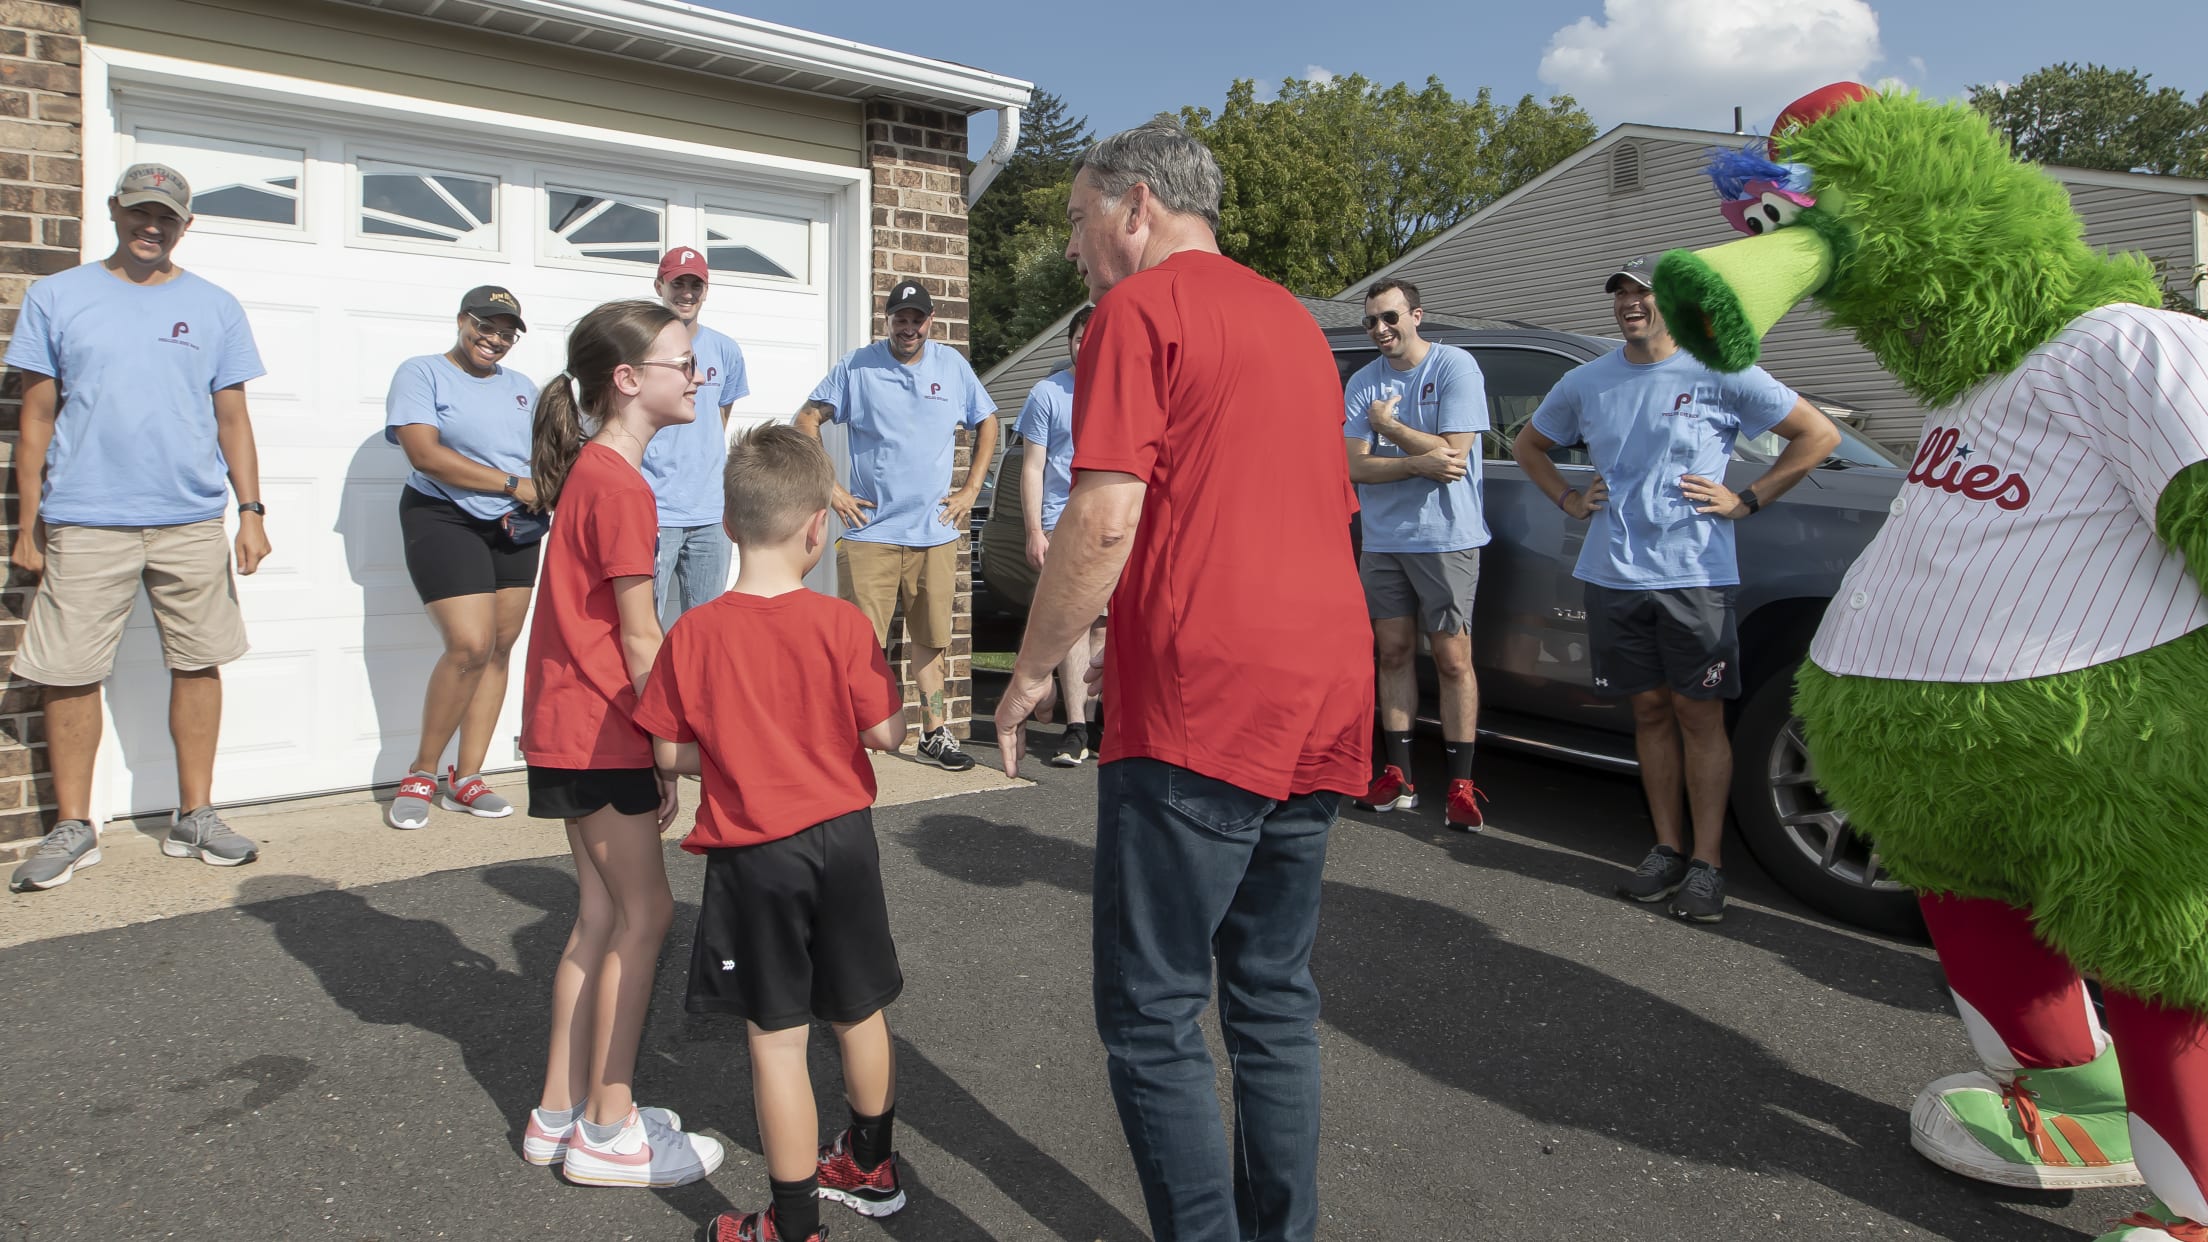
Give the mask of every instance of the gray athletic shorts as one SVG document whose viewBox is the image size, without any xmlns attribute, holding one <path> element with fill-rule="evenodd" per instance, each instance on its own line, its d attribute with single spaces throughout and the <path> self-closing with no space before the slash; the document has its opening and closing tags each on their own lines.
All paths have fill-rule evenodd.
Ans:
<svg viewBox="0 0 2208 1242">
<path fill-rule="evenodd" d="M 1368 616 L 1375 621 L 1417 615 L 1422 633 L 1456 634 L 1469 632 L 1479 575 L 1480 549 L 1425 553 L 1361 552 L 1359 570 L 1368 605 Z"/>
<path fill-rule="evenodd" d="M 1734 586 L 1625 590 L 1583 583 L 1594 692 L 1601 697 L 1620 698 L 1668 685 L 1678 696 L 1693 699 L 1734 699 L 1741 694 Z"/>
</svg>

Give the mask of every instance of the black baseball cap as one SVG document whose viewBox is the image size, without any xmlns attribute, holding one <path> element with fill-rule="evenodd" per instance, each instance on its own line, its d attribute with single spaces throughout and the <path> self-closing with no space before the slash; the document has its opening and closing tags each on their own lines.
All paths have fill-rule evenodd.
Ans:
<svg viewBox="0 0 2208 1242">
<path fill-rule="evenodd" d="M 1605 293 L 1615 293 L 1620 279 L 1629 279 L 1646 289 L 1653 289 L 1652 279 L 1655 260 L 1649 256 L 1638 256 L 1625 261 L 1606 281 L 1604 287 Z"/>
<path fill-rule="evenodd" d="M 933 315 L 932 297 L 924 287 L 914 281 L 906 280 L 895 285 L 889 292 L 885 306 L 885 314 L 893 314 L 902 308 L 917 308 L 927 315 Z"/>
<path fill-rule="evenodd" d="M 526 323 L 522 321 L 518 300 L 504 287 L 485 285 L 471 289 L 463 296 L 461 312 L 484 318 L 501 315 L 514 318 L 517 326 L 526 331 Z"/>
</svg>

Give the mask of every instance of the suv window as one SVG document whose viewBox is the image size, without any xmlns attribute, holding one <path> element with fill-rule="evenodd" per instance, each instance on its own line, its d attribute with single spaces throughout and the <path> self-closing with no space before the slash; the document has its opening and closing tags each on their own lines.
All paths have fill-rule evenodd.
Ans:
<svg viewBox="0 0 2208 1242">
<path fill-rule="evenodd" d="M 1577 360 L 1543 350 L 1505 347 L 1483 347 L 1471 349 L 1482 372 L 1488 398 L 1492 434 L 1483 440 L 1483 455 L 1489 459 L 1510 460 L 1510 444 L 1557 381 L 1577 365 Z M 1589 465 L 1584 445 L 1570 445 L 1551 450 L 1551 458 L 1561 465 Z"/>
</svg>

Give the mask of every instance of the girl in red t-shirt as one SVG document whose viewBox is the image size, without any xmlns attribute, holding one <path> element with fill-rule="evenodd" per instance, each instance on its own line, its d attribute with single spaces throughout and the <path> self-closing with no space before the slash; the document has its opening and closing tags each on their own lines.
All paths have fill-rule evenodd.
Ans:
<svg viewBox="0 0 2208 1242">
<path fill-rule="evenodd" d="M 600 305 L 574 326 L 567 344 L 567 370 L 546 384 L 536 403 L 531 468 L 540 507 L 556 510 L 546 546 L 525 671 L 522 743 L 532 817 L 564 819 L 578 878 L 580 908 L 554 978 L 548 1063 L 542 1096 L 525 1129 L 523 1153 L 534 1164 L 560 1163 L 568 1180 L 589 1185 L 673 1186 L 707 1177 L 724 1158 L 716 1140 L 683 1133 L 675 1113 L 636 1106 L 630 1084 L 658 955 L 673 914 L 659 837 L 677 815 L 674 777 L 655 771 L 650 740 L 631 720 L 638 694 L 663 639 L 652 595 L 658 511 L 639 464 L 655 431 L 693 420 L 696 381 L 687 328 L 657 302 L 629 301 Z"/>
</svg>

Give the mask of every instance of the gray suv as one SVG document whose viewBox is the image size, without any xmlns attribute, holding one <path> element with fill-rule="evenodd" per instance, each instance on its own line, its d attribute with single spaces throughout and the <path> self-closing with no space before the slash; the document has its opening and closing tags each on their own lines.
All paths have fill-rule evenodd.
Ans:
<svg viewBox="0 0 2208 1242">
<path fill-rule="evenodd" d="M 1878 529 L 1899 491 L 1904 471 L 1889 455 L 1843 426 L 1841 449 L 1797 487 L 1738 528 L 1743 695 L 1733 710 L 1734 818 L 1745 844 L 1769 873 L 1804 902 L 1857 926 L 1908 934 L 1921 928 L 1914 895 L 1884 875 L 1875 851 L 1825 802 L 1813 779 L 1790 704 L 1793 675 L 1842 576 Z M 1485 513 L 1493 538 L 1484 552 L 1472 647 L 1482 687 L 1482 740 L 1620 773 L 1635 771 L 1630 708 L 1593 694 L 1581 584 L 1571 576 L 1588 524 L 1573 521 L 1542 496 L 1511 458 L 1508 445 L 1559 376 L 1617 346 L 1616 341 L 1525 326 L 1439 328 L 1429 323 L 1423 336 L 1470 350 L 1484 372 L 1493 428 L 1481 446 Z M 982 527 L 976 579 L 986 580 L 1000 607 L 1024 607 L 1035 574 L 1025 563 L 1017 453 L 1004 454 L 989 517 Z M 1754 480 L 1783 446 L 1769 436 L 1738 444 L 1726 482 L 1737 489 Z M 1336 327 L 1327 331 L 1343 380 L 1378 355 L 1362 330 Z M 1552 454 L 1570 481 L 1592 471 L 1582 446 L 1563 446 Z"/>
</svg>

